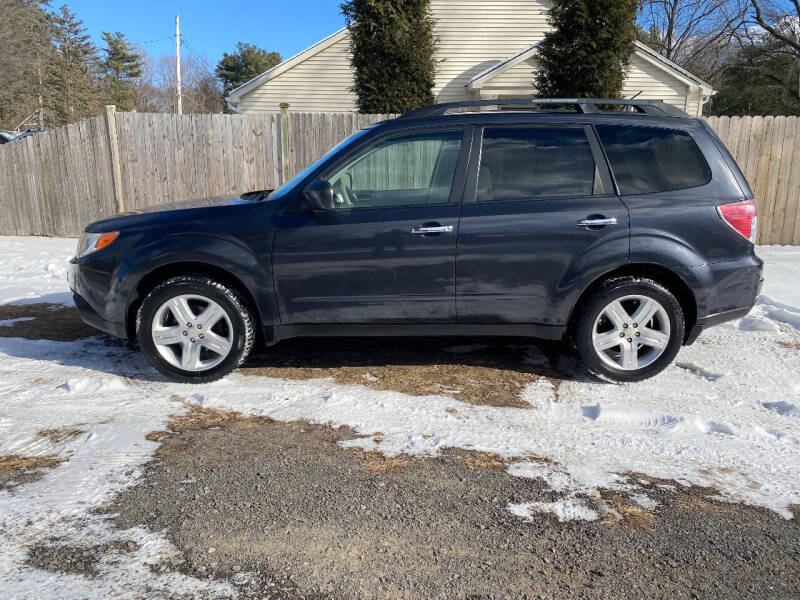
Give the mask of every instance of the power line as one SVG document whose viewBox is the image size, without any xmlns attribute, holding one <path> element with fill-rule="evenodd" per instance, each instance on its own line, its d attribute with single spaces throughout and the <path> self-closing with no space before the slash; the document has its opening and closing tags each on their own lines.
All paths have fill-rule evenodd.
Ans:
<svg viewBox="0 0 800 600">
<path fill-rule="evenodd" d="M 140 42 L 136 42 L 137 44 L 142 45 L 158 42 L 169 39 L 174 39 L 174 35 L 170 35 L 151 40 Z"/>
<path fill-rule="evenodd" d="M 211 76 L 216 77 L 216 74 L 214 70 L 209 64 L 206 59 L 201 56 L 188 41 L 185 36 L 182 35 L 181 41 L 183 45 L 185 45 L 187 49 L 190 53 L 207 71 Z"/>
</svg>

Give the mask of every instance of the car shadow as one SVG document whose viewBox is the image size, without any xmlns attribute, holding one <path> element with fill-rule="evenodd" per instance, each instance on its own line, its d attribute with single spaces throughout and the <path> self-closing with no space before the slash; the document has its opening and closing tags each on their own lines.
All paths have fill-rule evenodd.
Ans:
<svg viewBox="0 0 800 600">
<path fill-rule="evenodd" d="M 476 338 L 302 338 L 287 340 L 269 348 L 257 347 L 239 373 L 246 376 L 262 376 L 293 380 L 330 379 L 343 384 L 355 384 L 414 395 L 447 395 L 473 404 L 514 407 L 529 407 L 522 395 L 527 386 L 541 379 L 556 387 L 564 380 L 592 380 L 562 343 L 537 341 L 526 338 Z M 132 379 L 163 382 L 168 381 L 153 369 L 138 350 L 125 342 L 100 333 L 83 323 L 75 308 L 45 303 L 0 306 L 0 351 L 12 356 L 50 361 Z"/>
</svg>

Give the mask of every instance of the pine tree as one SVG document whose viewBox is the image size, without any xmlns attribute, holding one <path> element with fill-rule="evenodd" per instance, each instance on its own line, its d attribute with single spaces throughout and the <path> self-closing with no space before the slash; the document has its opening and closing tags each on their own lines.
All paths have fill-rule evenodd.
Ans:
<svg viewBox="0 0 800 600">
<path fill-rule="evenodd" d="M 77 19 L 75 14 L 71 12 L 66 5 L 62 5 L 59 12 L 51 14 L 52 30 L 52 42 L 55 50 L 52 62 L 49 66 L 47 80 L 48 86 L 48 113 L 53 124 L 60 125 L 74 122 L 96 114 L 99 108 L 94 87 L 94 77 L 98 63 L 97 52 L 87 33 L 82 21 Z"/>
<path fill-rule="evenodd" d="M 400 113 L 436 103 L 433 91 L 436 67 L 435 55 L 437 43 L 434 33 L 434 21 L 430 13 L 429 0 L 347 0 L 341 6 L 351 37 L 351 50 L 355 81 L 352 90 L 357 96 L 359 109 L 361 113 Z"/>
<path fill-rule="evenodd" d="M 223 93 L 226 95 L 234 89 L 282 62 L 281 53 L 268 51 L 248 43 L 238 42 L 236 52 L 231 54 L 224 53 L 216 68 L 216 74 L 223 86 Z"/>
<path fill-rule="evenodd" d="M 21 124 L 24 128 L 45 125 L 48 121 L 46 111 L 42 110 L 46 95 L 45 72 L 51 59 L 50 26 L 46 12 L 47 3 L 42 0 L 0 0 L 0 129 L 12 129 Z"/>
<path fill-rule="evenodd" d="M 133 109 L 135 104 L 135 95 L 131 85 L 132 81 L 142 76 L 142 70 L 143 58 L 125 38 L 124 34 L 117 32 L 113 34 L 108 32 L 101 32 L 106 45 L 104 52 L 105 56 L 101 64 L 101 70 L 105 81 L 107 102 L 116 105 L 120 111 L 129 111 Z"/>
<path fill-rule="evenodd" d="M 551 0 L 549 22 L 555 29 L 547 33 L 539 49 L 539 70 L 535 83 L 540 97 L 583 97 L 618 98 L 621 94 L 630 59 L 635 50 L 636 33 L 635 20 L 639 0 Z"/>
</svg>

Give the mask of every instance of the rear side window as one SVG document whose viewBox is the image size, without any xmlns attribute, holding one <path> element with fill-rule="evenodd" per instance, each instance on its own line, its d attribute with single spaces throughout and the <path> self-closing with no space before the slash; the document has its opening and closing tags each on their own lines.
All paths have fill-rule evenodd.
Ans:
<svg viewBox="0 0 800 600">
<path fill-rule="evenodd" d="M 477 202 L 530 200 L 539 197 L 566 197 L 589 196 L 593 194 L 596 169 L 590 146 L 582 128 L 528 127 L 515 128 L 487 127 L 484 131 L 477 195 Z"/>
<path fill-rule="evenodd" d="M 597 131 L 607 154 L 611 167 L 622 195 L 647 194 L 696 187 L 708 183 L 711 179 L 711 171 L 702 153 L 691 136 L 684 131 L 659 128 L 599 125 Z"/>
</svg>

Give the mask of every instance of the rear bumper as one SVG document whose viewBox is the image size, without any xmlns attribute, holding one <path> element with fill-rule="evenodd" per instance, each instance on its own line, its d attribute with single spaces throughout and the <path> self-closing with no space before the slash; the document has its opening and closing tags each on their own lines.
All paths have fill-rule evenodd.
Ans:
<svg viewBox="0 0 800 600">
<path fill-rule="evenodd" d="M 710 327 L 734 320 L 736 320 L 744 317 L 752 310 L 752 306 L 725 312 L 699 318 L 695 324 L 688 333 L 684 344 L 689 345 L 693 344 L 704 330 Z"/>
<path fill-rule="evenodd" d="M 710 271 L 713 282 L 713 294 L 708 294 L 713 298 L 705 306 L 705 310 L 699 307 L 697 321 L 687 334 L 685 345 L 692 345 L 704 330 L 710 327 L 745 317 L 754 307 L 763 286 L 763 262 L 758 258 L 754 256 L 741 261 L 711 265 L 718 267 Z"/>
</svg>

